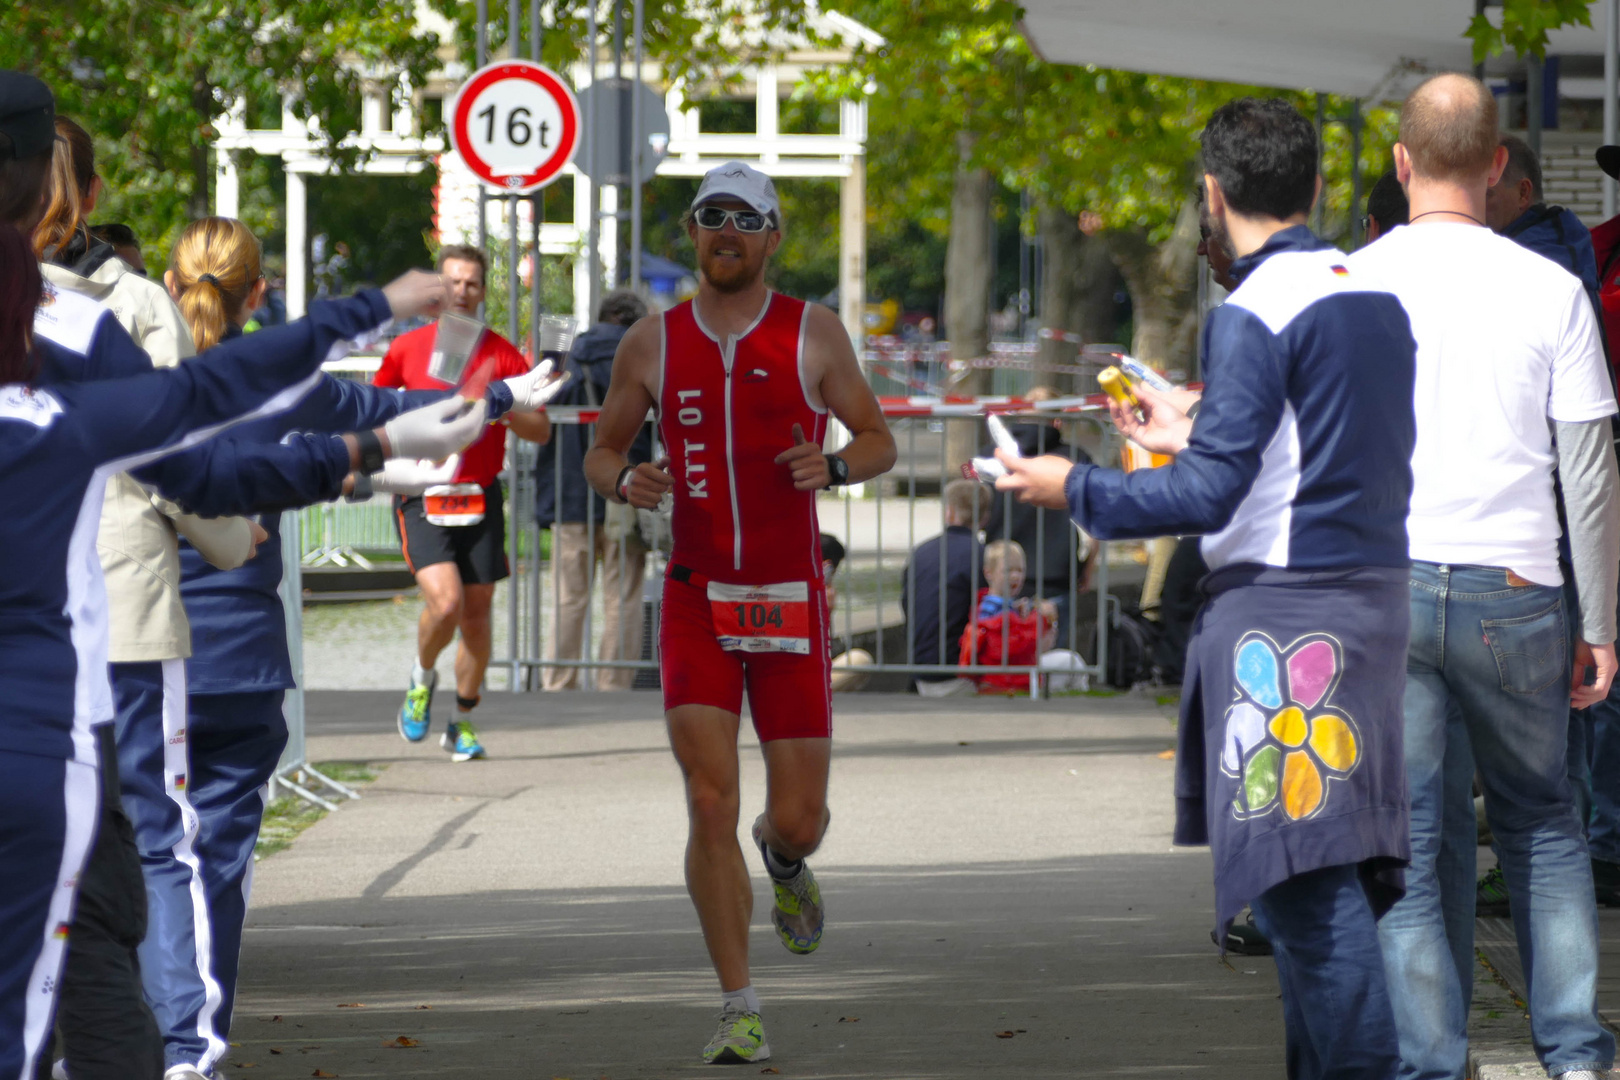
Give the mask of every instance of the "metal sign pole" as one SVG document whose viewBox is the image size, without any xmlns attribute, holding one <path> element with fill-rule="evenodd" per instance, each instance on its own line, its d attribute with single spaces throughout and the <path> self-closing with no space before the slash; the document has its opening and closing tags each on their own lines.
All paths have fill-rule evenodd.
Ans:
<svg viewBox="0 0 1620 1080">
<path fill-rule="evenodd" d="M 1617 95 L 1620 91 L 1620 0 L 1605 0 L 1605 36 L 1604 69 L 1605 93 L 1603 105 L 1603 141 L 1605 145 L 1614 145 L 1620 138 L 1620 106 L 1617 102 Z M 1616 182 L 1605 175 L 1602 180 L 1603 215 L 1606 221 L 1616 214 Z"/>
<path fill-rule="evenodd" d="M 640 92 L 643 76 L 644 16 L 644 0 L 633 0 L 633 45 L 636 87 L 631 96 L 631 156 L 630 169 L 631 191 L 630 288 L 639 294 L 642 290 L 641 256 L 642 252 L 642 170 L 644 147 L 642 97 Z"/>
</svg>

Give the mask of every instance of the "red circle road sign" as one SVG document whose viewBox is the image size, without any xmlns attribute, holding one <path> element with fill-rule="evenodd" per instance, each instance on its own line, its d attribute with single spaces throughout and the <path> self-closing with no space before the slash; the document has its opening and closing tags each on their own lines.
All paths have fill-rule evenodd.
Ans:
<svg viewBox="0 0 1620 1080">
<path fill-rule="evenodd" d="M 581 125 L 580 110 L 574 94 L 555 72 L 537 63 L 521 60 L 492 63 L 474 73 L 460 90 L 454 103 L 450 128 L 452 146 L 473 173 L 487 183 L 509 192 L 525 193 L 549 184 L 572 159 L 579 145 Z"/>
</svg>

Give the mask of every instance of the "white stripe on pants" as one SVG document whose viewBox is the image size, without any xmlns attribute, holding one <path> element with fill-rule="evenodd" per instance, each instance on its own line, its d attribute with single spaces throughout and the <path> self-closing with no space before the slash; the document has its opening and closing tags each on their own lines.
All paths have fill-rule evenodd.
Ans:
<svg viewBox="0 0 1620 1080">
<path fill-rule="evenodd" d="M 184 659 L 162 661 L 163 686 L 164 788 L 180 813 L 182 825 L 181 837 L 171 850 L 174 858 L 189 871 L 188 890 L 192 907 L 196 970 L 204 989 L 205 1001 L 197 1016 L 197 1035 L 206 1041 L 207 1049 L 195 1065 L 205 1075 L 227 1050 L 226 1042 L 214 1032 L 214 1016 L 222 1001 L 222 992 L 212 969 L 212 929 L 201 867 L 194 848 L 200 820 L 190 802 L 185 785 L 191 778 L 187 734 L 187 689 Z"/>
<path fill-rule="evenodd" d="M 96 766 L 68 759 L 65 763 L 64 798 L 66 824 L 58 887 L 52 897 L 44 930 L 44 945 L 29 978 L 24 1025 L 24 1061 L 19 1080 L 32 1080 L 38 1053 L 54 1017 L 54 1008 L 67 946 L 66 936 L 56 931 L 71 924 L 79 877 L 85 865 L 94 836 L 100 805 L 100 786 Z"/>
</svg>

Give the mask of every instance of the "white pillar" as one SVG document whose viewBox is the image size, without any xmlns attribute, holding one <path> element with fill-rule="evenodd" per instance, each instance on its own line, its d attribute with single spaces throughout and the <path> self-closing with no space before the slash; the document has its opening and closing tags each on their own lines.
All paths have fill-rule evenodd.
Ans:
<svg viewBox="0 0 1620 1080">
<path fill-rule="evenodd" d="M 780 129 L 779 114 L 779 93 L 778 72 L 774 65 L 765 65 L 756 71 L 756 135 L 763 145 L 761 152 L 761 164 L 767 166 L 775 164 L 780 160 L 776 147 Z"/>
<path fill-rule="evenodd" d="M 308 287 L 308 269 L 306 263 L 307 241 L 307 210 L 306 187 L 304 176 L 287 166 L 286 171 L 286 205 L 285 222 L 286 244 L 286 305 L 289 320 L 305 315 Z"/>
<path fill-rule="evenodd" d="M 604 185 L 600 190 L 600 208 L 602 212 L 599 247 L 602 272 L 602 295 L 617 287 L 618 278 L 617 265 L 620 222 L 617 217 L 619 188 L 615 185 Z"/>
<path fill-rule="evenodd" d="M 228 150 L 218 149 L 216 153 L 216 172 L 214 202 L 214 215 L 222 217 L 239 218 L 240 190 L 239 175 Z"/>
<path fill-rule="evenodd" d="M 590 194 L 591 180 L 582 172 L 575 172 L 573 178 L 574 226 L 582 243 L 574 260 L 574 312 L 576 319 L 587 324 L 595 318 L 591 307 L 592 288 L 591 281 L 591 260 L 588 252 L 590 233 Z"/>
<path fill-rule="evenodd" d="M 840 182 L 840 236 L 839 291 L 841 302 L 841 318 L 859 356 L 863 348 L 865 335 L 864 317 L 866 268 L 865 187 L 865 164 L 864 153 L 847 157 L 851 170 L 850 175 Z M 866 131 L 866 106 L 864 101 L 841 102 L 841 136 L 864 142 Z"/>
</svg>

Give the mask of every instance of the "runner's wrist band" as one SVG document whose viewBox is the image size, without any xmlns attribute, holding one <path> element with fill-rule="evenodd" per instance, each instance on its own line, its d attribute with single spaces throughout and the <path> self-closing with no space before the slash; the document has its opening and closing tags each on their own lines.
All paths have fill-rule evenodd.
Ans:
<svg viewBox="0 0 1620 1080">
<path fill-rule="evenodd" d="M 369 474 L 381 470 L 386 460 L 381 447 L 381 441 L 373 429 L 364 429 L 355 433 L 359 451 L 358 473 Z"/>
<path fill-rule="evenodd" d="M 635 466 L 627 465 L 621 471 L 615 483 L 615 493 L 621 503 L 628 503 L 628 483 L 635 470 Z"/>
<path fill-rule="evenodd" d="M 359 502 L 368 499 L 374 492 L 372 477 L 365 473 L 355 473 L 353 481 L 351 491 L 344 499 L 348 502 Z"/>
</svg>

